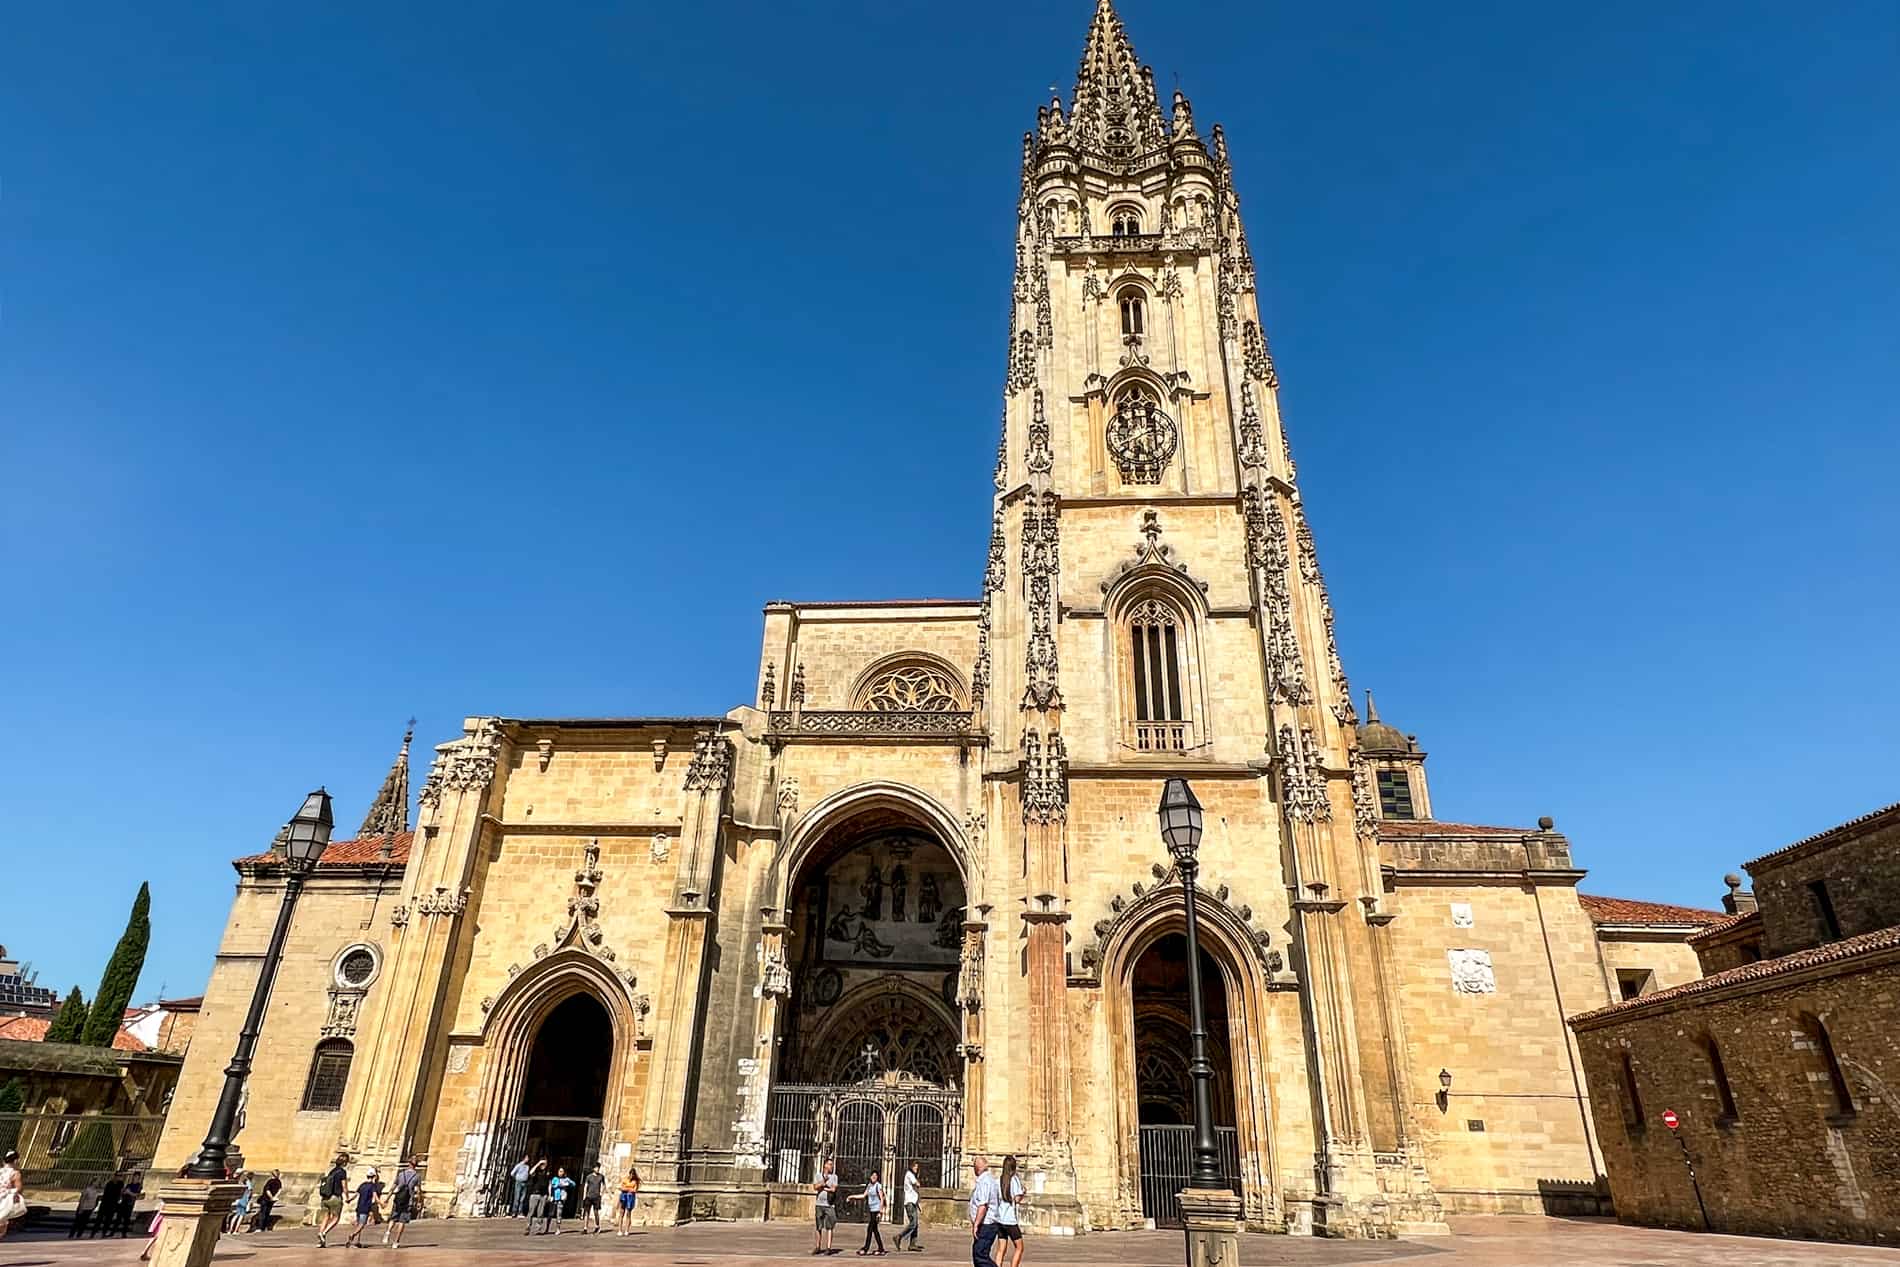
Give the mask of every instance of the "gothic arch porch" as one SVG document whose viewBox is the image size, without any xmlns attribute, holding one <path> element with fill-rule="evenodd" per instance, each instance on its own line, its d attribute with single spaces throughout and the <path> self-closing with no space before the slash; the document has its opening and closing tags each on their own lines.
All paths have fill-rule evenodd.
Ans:
<svg viewBox="0 0 1900 1267">
<path fill-rule="evenodd" d="M 798 824 L 776 862 L 784 919 L 778 927 L 779 1005 L 763 1010 L 761 1033 L 773 1050 L 771 1086 L 764 1107 L 762 1152 L 767 1183 L 802 1185 L 812 1181 L 826 1156 L 834 1159 L 846 1187 L 914 1160 L 927 1187 L 954 1182 L 975 1042 L 970 1036 L 975 1010 L 966 969 L 982 927 L 969 921 L 964 847 L 946 811 L 910 788 L 881 784 L 850 789 L 823 800 Z M 862 1217 L 862 1210 L 844 1206 L 841 1215 Z"/>
<path fill-rule="evenodd" d="M 470 1170 L 480 1177 L 482 1208 L 491 1211 L 504 1199 L 506 1170 L 526 1151 L 557 1158 L 556 1163 L 588 1165 L 637 1132 L 640 1106 L 632 1092 L 637 1030 L 634 998 L 610 966 L 575 946 L 542 957 L 516 975 L 491 1008 L 481 1034 L 485 1058 L 478 1098 L 482 1157 Z"/>
<path fill-rule="evenodd" d="M 1177 1103 L 1185 1084 L 1166 1095 L 1165 1082 L 1185 1075 L 1185 1059 L 1169 1062 L 1157 1029 L 1178 1029 L 1178 1041 L 1186 1043 L 1187 1023 L 1184 1000 L 1177 1007 L 1138 988 L 1138 975 L 1157 949 L 1186 951 L 1183 888 L 1171 877 L 1122 911 L 1103 948 L 1101 978 L 1110 1043 L 1117 1184 L 1117 1216 L 1122 1226 L 1138 1224 L 1143 1217 L 1141 1126 L 1161 1124 L 1184 1107 Z M 1236 1165 L 1247 1224 L 1258 1228 L 1281 1223 L 1271 1125 L 1266 1008 L 1267 979 L 1256 935 L 1209 892 L 1199 901 L 1202 961 L 1217 970 L 1204 976 L 1204 997 L 1209 998 L 1209 1055 L 1215 1066 L 1215 1122 L 1232 1128 L 1230 1162 Z"/>
</svg>

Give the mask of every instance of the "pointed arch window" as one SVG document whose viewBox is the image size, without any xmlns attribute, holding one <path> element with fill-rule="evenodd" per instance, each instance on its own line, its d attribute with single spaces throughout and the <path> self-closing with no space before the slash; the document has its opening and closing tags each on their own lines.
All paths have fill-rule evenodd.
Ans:
<svg viewBox="0 0 1900 1267">
<path fill-rule="evenodd" d="M 1802 1015 L 1801 1022 L 1811 1045 L 1823 1065 L 1832 1096 L 1834 1114 L 1841 1117 L 1856 1115 L 1857 1108 L 1844 1070 L 1839 1060 L 1828 1029 L 1819 1017 L 1811 1013 Z"/>
<path fill-rule="evenodd" d="M 1122 206 L 1114 209 L 1111 213 L 1111 232 L 1114 237 L 1130 237 L 1140 235 L 1142 231 L 1140 212 L 1132 207 Z"/>
<path fill-rule="evenodd" d="M 1185 692 L 1186 622 L 1174 605 L 1151 597 L 1135 605 L 1128 618 L 1135 747 L 1142 751 L 1181 751 L 1188 748 L 1189 716 Z"/>
<path fill-rule="evenodd" d="M 1145 334 L 1144 294 L 1139 287 L 1131 286 L 1122 290 L 1118 295 L 1120 309 L 1121 331 L 1125 338 L 1142 338 Z"/>
<path fill-rule="evenodd" d="M 335 1112 L 341 1109 L 353 1057 L 353 1045 L 348 1039 L 334 1038 L 317 1044 L 308 1075 L 301 1105 L 302 1112 Z"/>
<path fill-rule="evenodd" d="M 1703 1042 L 1719 1104 L 1718 1123 L 1733 1123 L 1739 1121 L 1739 1113 L 1718 1045 L 1713 1035 L 1705 1035 Z"/>
</svg>

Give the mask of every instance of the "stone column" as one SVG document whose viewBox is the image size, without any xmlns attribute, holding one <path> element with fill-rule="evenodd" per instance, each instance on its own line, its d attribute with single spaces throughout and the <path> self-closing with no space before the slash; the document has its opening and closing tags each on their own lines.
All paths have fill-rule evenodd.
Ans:
<svg viewBox="0 0 1900 1267">
<path fill-rule="evenodd" d="M 155 1267 L 208 1267 L 219 1240 L 223 1224 L 242 1189 L 241 1184 L 177 1180 L 164 1185 L 159 1192 L 163 1205 L 163 1223 L 151 1260 Z"/>
</svg>

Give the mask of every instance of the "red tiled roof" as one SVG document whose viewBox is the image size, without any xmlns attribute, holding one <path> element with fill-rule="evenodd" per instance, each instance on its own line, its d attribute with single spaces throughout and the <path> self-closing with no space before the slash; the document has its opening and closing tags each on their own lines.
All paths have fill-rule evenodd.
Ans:
<svg viewBox="0 0 1900 1267">
<path fill-rule="evenodd" d="M 1724 918 L 1721 912 L 1663 903 L 1579 894 L 1579 902 L 1595 924 L 1645 925 L 1649 926 L 1690 924 L 1704 927 L 1715 924 Z"/>
<path fill-rule="evenodd" d="M 0 1040 L 33 1041 L 44 1041 L 52 1022 L 49 1018 L 26 1016 L 15 1016 L 0 1019 Z M 115 1034 L 111 1047 L 117 1050 L 140 1053 L 147 1051 L 149 1047 L 121 1027 Z"/>
<path fill-rule="evenodd" d="M 1729 986 L 1793 973 L 1804 969 L 1892 950 L 1900 950 L 1900 925 L 1860 936 L 1826 944 L 1777 958 L 1750 963 L 1571 1018 L 1571 1024 L 1655 1009 L 1660 1005 L 1722 989 Z"/>
<path fill-rule="evenodd" d="M 1837 835 L 1849 839 L 1865 830 L 1884 824 L 1877 821 L 1889 817 L 1900 820 L 1900 801 L 1852 819 L 1756 858 L 1744 865 L 1744 869 L 1753 874 L 1755 868 L 1761 864 L 1778 860 L 1784 856 Z"/>
<path fill-rule="evenodd" d="M 201 1010 L 203 1002 L 203 996 L 192 996 L 165 1000 L 160 1000 L 158 1006 L 164 1010 L 183 1011 Z"/>
<path fill-rule="evenodd" d="M 1460 824 L 1430 820 L 1381 820 L 1378 825 L 1379 834 L 1398 837 L 1440 835 L 1467 835 L 1515 838 L 1536 833 L 1538 829 L 1495 825 Z"/>
<path fill-rule="evenodd" d="M 1758 909 L 1727 916 L 1687 939 L 1693 944 L 1704 943 L 1752 921 L 1759 923 L 1761 917 Z"/>
<path fill-rule="evenodd" d="M 386 862 L 401 865 L 407 862 L 414 835 L 413 831 L 404 831 L 391 838 L 375 837 L 330 842 L 319 860 L 319 866 L 346 865 Z M 280 854 L 267 852 L 237 859 L 234 865 L 241 866 L 266 864 L 283 861 Z M 387 843 L 390 850 L 386 857 L 382 851 Z"/>
</svg>

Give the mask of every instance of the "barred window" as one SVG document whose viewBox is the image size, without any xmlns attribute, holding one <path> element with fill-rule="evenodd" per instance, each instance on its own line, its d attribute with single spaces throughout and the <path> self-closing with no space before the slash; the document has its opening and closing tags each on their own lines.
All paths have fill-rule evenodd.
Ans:
<svg viewBox="0 0 1900 1267">
<path fill-rule="evenodd" d="M 1122 335 L 1127 336 L 1139 337 L 1145 335 L 1144 316 L 1144 294 L 1138 287 L 1129 287 L 1120 292 L 1119 299 Z"/>
<path fill-rule="evenodd" d="M 1376 771 L 1376 780 L 1382 818 L 1410 820 L 1417 817 L 1412 800 L 1408 774 L 1405 770 L 1385 768 Z"/>
<path fill-rule="evenodd" d="M 1171 606 L 1150 598 L 1138 605 L 1130 616 L 1131 639 L 1135 692 L 1135 714 L 1137 721 L 1179 721 L 1185 718 L 1181 684 L 1179 616 Z"/>
<path fill-rule="evenodd" d="M 329 1039 L 318 1044 L 311 1065 L 301 1106 L 302 1111 L 334 1112 L 341 1108 L 353 1057 L 353 1045 L 347 1039 Z"/>
</svg>

